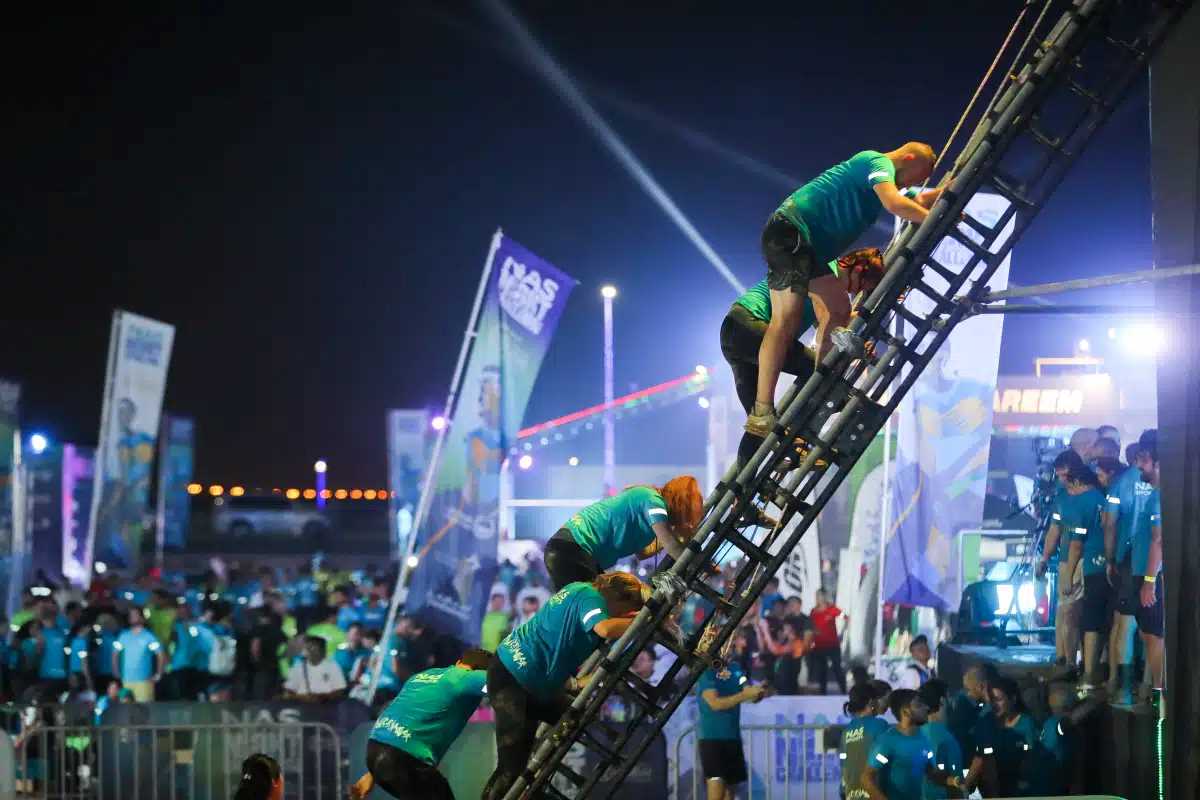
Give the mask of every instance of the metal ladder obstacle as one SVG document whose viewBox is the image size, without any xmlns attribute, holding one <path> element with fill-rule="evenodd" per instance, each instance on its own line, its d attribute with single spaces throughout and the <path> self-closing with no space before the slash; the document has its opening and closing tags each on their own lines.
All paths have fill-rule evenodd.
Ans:
<svg viewBox="0 0 1200 800">
<path fill-rule="evenodd" d="M 743 618 L 954 327 L 985 297 L 989 280 L 1176 21 L 1193 3 L 1107 0 L 1047 1 L 1064 9 L 1047 31 L 1030 31 L 1038 43 L 1021 61 L 981 118 L 955 164 L 953 176 L 926 220 L 918 227 L 909 226 L 888 250 L 886 276 L 807 382 L 787 389 L 778 423 L 748 463 L 731 469 L 705 502 L 705 520 L 677 564 L 654 580 L 655 593 L 623 636 L 589 661 L 592 679 L 537 748 L 527 768 L 506 794 L 505 800 L 544 796 L 561 800 L 611 796 L 706 669 L 724 665 L 723 650 Z M 700 596 L 712 609 L 698 632 L 682 644 L 664 633 L 663 624 L 688 592 Z M 629 671 L 638 652 L 655 643 L 672 651 L 677 659 L 656 686 Z M 707 568 L 715 556 L 733 549 L 746 560 L 725 593 L 707 583 Z M 1000 194 L 1009 204 L 997 220 L 986 223 L 963 213 L 968 201 L 981 190 Z M 961 269 L 939 263 L 932 253 L 945 240 L 957 241 L 970 255 Z M 598 719 L 603 705 L 615 692 L 631 709 L 630 720 L 619 725 Z M 585 747 L 594 760 L 583 775 L 562 763 L 574 745 Z M 760 527 L 758 513 L 768 508 L 778 509 L 778 525 Z M 894 316 L 913 332 L 905 336 L 890 335 L 886 327 Z M 918 294 L 932 310 L 921 314 L 904 303 Z M 549 783 L 554 774 L 564 777 L 570 796 Z"/>
</svg>

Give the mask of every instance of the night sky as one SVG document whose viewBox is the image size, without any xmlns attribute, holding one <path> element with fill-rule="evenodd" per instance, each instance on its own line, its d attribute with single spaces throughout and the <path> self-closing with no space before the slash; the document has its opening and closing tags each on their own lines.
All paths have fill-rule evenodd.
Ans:
<svg viewBox="0 0 1200 800">
<path fill-rule="evenodd" d="M 699 362 L 722 367 L 716 334 L 733 292 L 559 99 L 519 61 L 486 16 L 470 4 L 355 3 L 340 15 L 279 4 L 210 4 L 194 15 L 136 13 L 118 3 L 99 14 L 12 22 L 5 43 L 4 313 L 0 317 L 0 374 L 24 382 L 23 424 L 62 441 L 95 442 L 111 311 L 117 306 L 177 325 L 165 408 L 198 417 L 197 475 L 201 480 L 277 486 L 306 480 L 315 457 L 330 461 L 332 485 L 384 485 L 383 412 L 390 407 L 437 406 L 443 401 L 489 236 L 497 226 L 580 281 L 540 375 L 526 423 L 600 401 L 601 282 L 616 283 L 617 392 L 682 375 Z M 760 279 L 759 229 L 789 189 L 688 144 L 669 128 L 628 113 L 632 102 L 804 180 L 860 149 L 889 149 L 911 138 L 941 146 L 1021 5 L 1018 0 L 900 4 L 841 0 L 818 12 L 809 3 L 739 8 L 679 2 L 648 10 L 615 4 L 522 2 L 515 8 L 560 61 L 596 96 L 604 114 L 746 285 Z M 1015 252 L 1012 280 L 1025 283 L 1142 268 L 1150 264 L 1148 121 L 1143 88 L 1117 114 Z M 1069 355 L 1078 336 L 1101 337 L 1106 323 L 1059 319 L 1008 326 L 1001 372 L 1031 372 L 1034 355 Z M 1136 303 L 1150 294 L 1125 290 L 1118 297 Z M 1074 300 L 1113 302 L 1098 292 Z"/>
</svg>

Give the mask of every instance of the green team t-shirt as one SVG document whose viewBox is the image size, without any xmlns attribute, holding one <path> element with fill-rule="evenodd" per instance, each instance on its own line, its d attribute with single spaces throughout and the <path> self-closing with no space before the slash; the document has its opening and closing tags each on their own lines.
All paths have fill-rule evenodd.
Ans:
<svg viewBox="0 0 1200 800">
<path fill-rule="evenodd" d="M 369 738 L 397 748 L 427 764 L 437 765 L 458 736 L 486 693 L 486 671 L 451 667 L 429 669 L 410 677 L 399 694 L 386 708 L 376 722 Z"/>
<path fill-rule="evenodd" d="M 606 570 L 621 558 L 635 554 L 650 544 L 656 538 L 652 527 L 655 522 L 666 522 L 668 514 L 666 505 L 660 493 L 651 487 L 635 486 L 584 508 L 571 517 L 565 525 L 578 545 L 593 557 L 601 570 Z"/>
<path fill-rule="evenodd" d="M 1152 528 L 1161 525 L 1161 504 L 1159 491 L 1151 486 L 1151 491 L 1137 517 L 1133 531 L 1131 563 L 1131 569 L 1134 576 L 1144 576 L 1147 570 L 1150 550 L 1152 542 Z"/>
<path fill-rule="evenodd" d="M 742 690 L 748 680 L 737 661 L 729 663 L 727 670 L 718 671 L 711 669 L 705 671 L 697 685 L 696 691 L 699 716 L 699 740 L 740 740 L 740 704 L 722 711 L 713 710 L 702 697 L 706 690 L 715 690 L 719 697 L 733 696 Z"/>
<path fill-rule="evenodd" d="M 750 288 L 736 300 L 735 304 L 746 308 L 754 318 L 764 322 L 770 322 L 772 315 L 771 311 L 770 292 L 766 278 Z M 815 325 L 816 321 L 814 307 L 810 296 L 805 296 L 802 321 L 799 331 L 802 333 Z"/>
<path fill-rule="evenodd" d="M 1105 572 L 1106 562 L 1103 529 L 1100 520 L 1100 511 L 1107 506 L 1104 494 L 1093 487 L 1077 495 L 1063 494 L 1052 515 L 1052 520 L 1058 523 L 1063 535 L 1069 537 L 1066 541 L 1082 541 L 1083 550 L 1081 560 L 1084 576 Z"/>
<path fill-rule="evenodd" d="M 839 755 L 841 766 L 841 780 L 846 800 L 862 800 L 870 796 L 861 784 L 861 778 L 869 754 L 879 736 L 890 727 L 883 718 L 875 716 L 853 718 L 843 730 Z"/>
<path fill-rule="evenodd" d="M 840 255 L 873 224 L 883 206 L 873 188 L 878 183 L 895 183 L 895 167 L 887 157 L 876 151 L 863 151 L 830 168 L 798 189 L 783 202 L 778 211 L 806 235 L 819 261 L 826 262 Z"/>
<path fill-rule="evenodd" d="M 1146 503 L 1153 489 L 1149 484 L 1141 480 L 1141 472 L 1135 467 L 1129 467 L 1114 480 L 1108 490 L 1105 510 L 1116 517 L 1117 538 L 1115 556 L 1117 562 L 1123 561 L 1130 553 L 1136 519 Z"/>
<path fill-rule="evenodd" d="M 937 769 L 959 776 L 963 767 L 962 751 L 954 735 L 944 722 L 931 721 L 922 726 L 922 731 L 929 741 L 933 755 L 933 764 Z M 926 778 L 923 791 L 924 800 L 943 800 L 949 797 L 948 790 Z"/>
<path fill-rule="evenodd" d="M 569 584 L 549 599 L 537 613 L 505 638 L 496 652 L 498 658 L 521 685 L 539 698 L 549 699 L 556 695 L 602 640 L 593 631 L 595 625 L 609 617 L 607 606 L 601 594 L 589 583 L 575 582 Z"/>
<path fill-rule="evenodd" d="M 921 800 L 924 787 L 926 770 L 933 762 L 934 756 L 930 742 L 919 729 L 912 735 L 903 734 L 894 726 L 877 737 L 868 757 L 868 764 L 878 772 L 877 784 L 888 800 Z"/>
</svg>

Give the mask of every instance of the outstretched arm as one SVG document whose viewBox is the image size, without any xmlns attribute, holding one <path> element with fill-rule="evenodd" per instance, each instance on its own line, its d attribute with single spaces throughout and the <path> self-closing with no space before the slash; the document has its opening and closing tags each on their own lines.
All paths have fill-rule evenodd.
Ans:
<svg viewBox="0 0 1200 800">
<path fill-rule="evenodd" d="M 883 206 L 888 212 L 902 219 L 919 224 L 925 219 L 930 211 L 920 203 L 903 195 L 893 182 L 876 183 L 873 187 Z"/>
<path fill-rule="evenodd" d="M 659 545 L 658 549 L 666 551 L 669 556 L 677 561 L 683 555 L 684 547 L 672 533 L 669 526 L 664 522 L 655 522 L 652 527 L 655 535 L 655 542 Z"/>
<path fill-rule="evenodd" d="M 613 640 L 619 639 L 633 622 L 633 616 L 625 618 L 612 618 L 603 620 L 594 626 L 593 631 L 597 635 L 604 639 Z"/>
</svg>

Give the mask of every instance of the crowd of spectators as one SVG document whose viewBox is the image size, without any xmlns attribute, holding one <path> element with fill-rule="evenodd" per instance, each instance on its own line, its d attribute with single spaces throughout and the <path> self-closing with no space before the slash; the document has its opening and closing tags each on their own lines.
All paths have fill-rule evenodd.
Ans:
<svg viewBox="0 0 1200 800">
<path fill-rule="evenodd" d="M 394 696 L 408 676 L 433 666 L 451 665 L 464 648 L 455 638 L 437 635 L 418 620 L 400 613 L 386 654 L 379 652 L 394 577 L 311 568 L 307 563 L 294 570 L 270 568 L 212 571 L 192 580 L 151 570 L 130 581 L 113 574 L 99 575 L 85 593 L 42 579 L 24 591 L 21 608 L 8 623 L 9 635 L 0 639 L 0 701 L 31 703 L 95 701 L 99 712 L 112 702 L 274 700 L 324 701 L 347 697 L 366 698 L 374 672 L 379 671 L 376 699 L 379 704 Z"/>
</svg>

